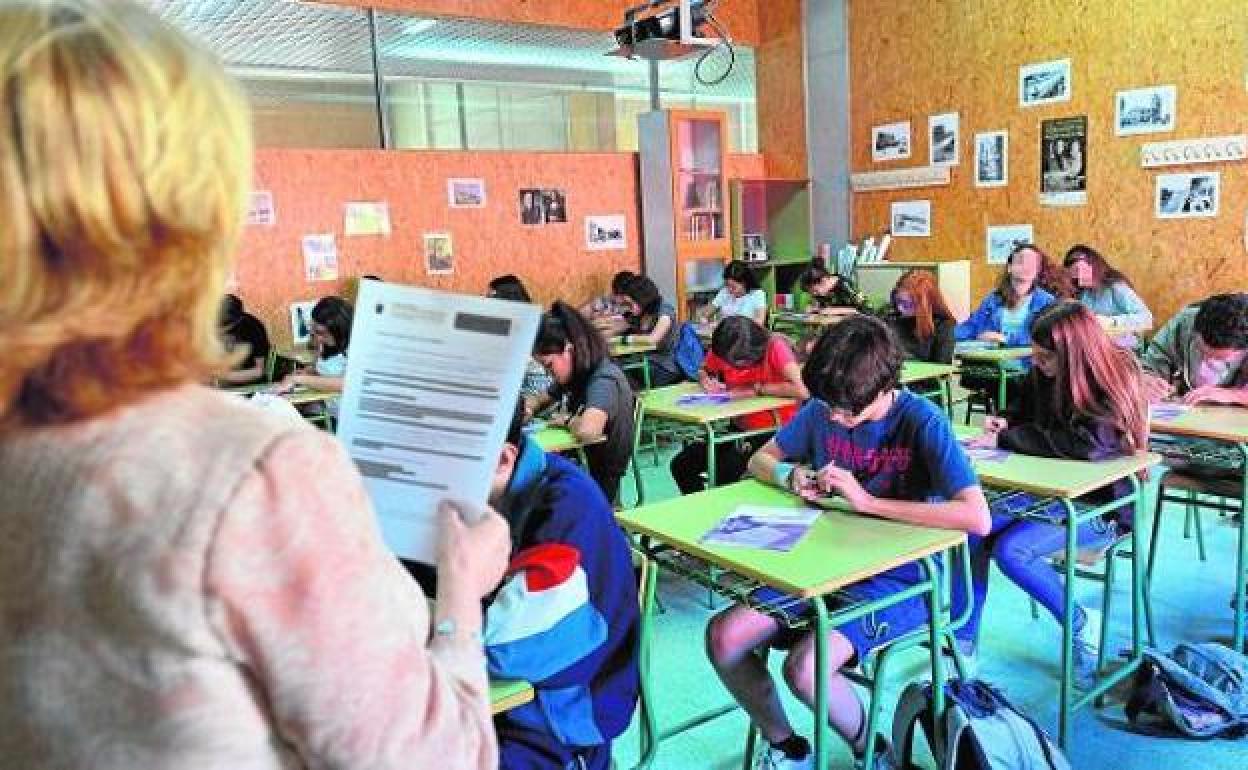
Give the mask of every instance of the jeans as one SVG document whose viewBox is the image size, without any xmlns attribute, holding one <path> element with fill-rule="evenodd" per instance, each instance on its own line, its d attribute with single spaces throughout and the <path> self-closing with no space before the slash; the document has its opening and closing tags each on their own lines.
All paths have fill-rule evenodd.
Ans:
<svg viewBox="0 0 1248 770">
<path fill-rule="evenodd" d="M 1061 624 L 1064 618 L 1064 587 L 1061 574 L 1053 568 L 1047 559 L 1065 548 L 1067 530 L 1065 524 L 1025 520 L 994 512 L 992 516 L 992 529 L 988 536 L 969 536 L 973 607 L 967 623 L 955 633 L 958 638 L 977 642 L 982 613 L 987 594 L 990 562 L 995 559 L 1002 573 L 1042 606 Z M 1082 549 L 1103 547 L 1117 538 L 1117 527 L 1113 521 L 1095 517 L 1078 525 L 1076 536 L 1077 546 Z M 958 618 L 965 609 L 967 598 L 955 582 L 953 602 L 953 617 Z M 1082 631 L 1085 615 L 1076 604 L 1075 633 Z"/>
</svg>

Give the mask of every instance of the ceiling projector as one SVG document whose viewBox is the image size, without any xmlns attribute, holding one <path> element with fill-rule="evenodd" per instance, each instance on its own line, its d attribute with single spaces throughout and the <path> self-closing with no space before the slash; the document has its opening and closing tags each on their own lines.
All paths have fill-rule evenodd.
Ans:
<svg viewBox="0 0 1248 770">
<path fill-rule="evenodd" d="M 625 15 L 625 24 L 613 31 L 618 48 L 610 54 L 632 59 L 637 57 L 659 61 L 678 59 L 720 45 L 721 39 L 700 37 L 700 33 L 710 20 L 706 0 L 651 0 L 628 10 Z"/>
</svg>

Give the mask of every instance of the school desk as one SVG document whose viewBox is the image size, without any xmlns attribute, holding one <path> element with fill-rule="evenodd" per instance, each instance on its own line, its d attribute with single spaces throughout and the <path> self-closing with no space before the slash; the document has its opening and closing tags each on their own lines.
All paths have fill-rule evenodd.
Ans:
<svg viewBox="0 0 1248 770">
<path fill-rule="evenodd" d="M 308 348 L 285 348 L 275 351 L 278 357 L 285 358 L 303 366 L 310 366 L 315 363 L 316 356 L 315 351 Z"/>
<path fill-rule="evenodd" d="M 1024 491 L 1038 498 L 1037 504 L 1020 515 L 1023 519 L 1057 501 L 1064 508 L 1067 533 L 1063 568 L 1065 581 L 1063 634 L 1059 699 L 1059 744 L 1068 747 L 1070 720 L 1075 711 L 1100 698 L 1107 691 L 1132 674 L 1142 661 L 1145 611 L 1143 556 L 1146 552 L 1142 532 L 1145 525 L 1146 508 L 1138 473 L 1161 462 L 1160 454 L 1146 453 L 1098 462 L 1055 459 L 1012 453 L 1001 462 L 973 461 L 974 469 L 983 487 L 1000 492 Z M 1076 699 L 1073 686 L 1073 635 L 1075 575 L 1077 556 L 1077 524 L 1134 504 L 1134 526 L 1131 534 L 1132 554 L 1132 653 L 1126 665 L 1098 682 L 1096 686 Z M 1110 502 L 1095 505 L 1075 502 L 1077 498 L 1124 479 L 1130 480 L 1131 492 Z M 955 434 L 962 438 L 978 435 L 979 431 L 968 426 L 955 426 Z M 1108 627 L 1109 617 L 1103 620 Z"/>
<path fill-rule="evenodd" d="M 522 680 L 495 680 L 491 679 L 489 683 L 490 692 L 491 714 L 497 715 L 532 701 L 535 695 L 532 685 Z"/>
<path fill-rule="evenodd" d="M 634 342 L 626 345 L 618 341 L 612 341 L 609 350 L 610 356 L 617 361 L 623 370 L 641 370 L 644 390 L 649 390 L 651 386 L 651 377 L 649 355 L 658 349 L 652 342 Z"/>
<path fill-rule="evenodd" d="M 733 601 L 746 604 L 791 627 L 815 630 L 815 680 L 825 682 L 828 676 L 827 631 L 915 596 L 926 598 L 932 611 L 930 624 L 892 642 L 876 663 L 872 697 L 868 713 L 868 736 L 879 728 L 884 702 L 882 694 L 894 652 L 928 644 L 932 681 L 940 683 L 946 678 L 941 647 L 956 649 L 947 620 L 950 593 L 946 570 L 937 569 L 938 554 L 960 550 L 964 563 L 961 573 L 969 579 L 964 533 L 916 526 L 834 510 L 824 512 L 792 550 L 784 553 L 754 548 L 702 545 L 700 538 L 741 505 L 797 509 L 807 505 L 791 494 L 752 479 L 617 513 L 617 520 L 625 530 L 640 536 L 643 550 L 664 568 L 703 583 Z M 808 603 L 814 612 L 805 612 L 797 600 L 827 596 L 849 585 L 907 563 L 919 563 L 926 578 L 914 586 L 887 598 L 829 610 L 822 600 Z M 643 746 L 642 768 L 650 765 L 660 742 L 737 709 L 735 703 L 707 712 L 656 734 L 649 746 Z M 815 719 L 815 768 L 827 768 L 829 733 L 827 719 Z M 775 589 L 792 598 L 762 600 L 754 594 L 760 586 Z M 814 714 L 827 714 L 826 688 L 818 687 Z M 936 713 L 943 713 L 943 687 L 935 687 Z M 644 636 L 652 619 L 648 612 L 642 619 Z M 753 732 L 745 750 L 747 763 L 752 752 Z"/>
<path fill-rule="evenodd" d="M 642 419 L 662 420 L 696 427 L 704 433 L 708 448 L 707 475 L 709 488 L 716 485 L 715 446 L 740 439 L 773 432 L 781 425 L 779 410 L 799 404 L 796 399 L 767 396 L 734 397 L 725 403 L 691 406 L 682 406 L 678 402 L 683 396 L 703 393 L 701 387 L 694 383 L 684 383 L 646 391 L 640 395 L 642 406 Z M 736 430 L 729 421 L 758 412 L 770 412 L 774 425 L 764 429 L 748 430 Z M 717 426 L 729 422 L 726 432 L 717 432 Z"/>
<path fill-rule="evenodd" d="M 813 311 L 801 313 L 797 312 L 779 311 L 772 314 L 772 328 L 776 330 L 811 330 L 820 331 L 838 323 L 846 318 L 857 314 L 857 309 L 848 308 L 833 308 L 826 312 L 817 312 Z"/>
<path fill-rule="evenodd" d="M 295 406 L 317 403 L 323 403 L 341 396 L 341 393 L 296 386 L 293 390 L 279 394 L 275 394 Z M 274 385 L 269 383 L 260 383 L 251 385 L 235 386 L 224 388 L 227 392 L 244 396 L 250 396 L 258 393 L 269 392 L 273 391 Z"/>
<path fill-rule="evenodd" d="M 1244 515 L 1248 501 L 1248 409 L 1232 406 L 1203 405 L 1194 407 L 1185 413 L 1170 419 L 1152 419 L 1151 432 L 1159 435 L 1213 441 L 1223 445 L 1242 474 L 1239 487 L 1239 536 L 1236 565 L 1236 581 L 1234 605 L 1233 648 L 1242 652 L 1245 644 L 1245 581 L 1248 577 L 1248 516 Z M 1180 444 L 1168 449 L 1167 454 L 1181 455 L 1198 462 L 1203 458 L 1198 455 L 1198 447 L 1185 448 Z M 1159 531 L 1158 524 L 1154 522 L 1152 544 L 1156 543 Z M 1146 590 L 1151 590 L 1151 569 L 1152 559 L 1150 554 L 1149 579 L 1146 583 Z"/>
<path fill-rule="evenodd" d="M 1021 370 L 1011 365 L 1033 354 L 1030 346 L 1019 347 L 1007 347 L 965 350 L 956 352 L 955 355 L 962 363 L 984 368 L 988 376 L 995 376 L 998 382 L 997 407 L 999 412 L 1004 411 L 1006 406 L 1008 379 L 1012 376 L 1018 376 L 1022 374 Z M 967 367 L 963 366 L 963 372 L 967 374 Z"/>
<path fill-rule="evenodd" d="M 911 386 L 926 382 L 936 381 L 939 397 L 943 410 L 952 420 L 952 377 L 958 370 L 954 365 L 908 360 L 903 362 L 900 380 L 902 385 Z"/>
<path fill-rule="evenodd" d="M 588 463 L 585 453 L 585 447 L 605 442 L 606 436 L 601 436 L 589 441 L 581 441 L 566 428 L 550 426 L 535 432 L 532 436 L 539 446 L 546 452 L 563 453 L 575 451 L 579 458 L 583 467 L 588 467 Z"/>
</svg>

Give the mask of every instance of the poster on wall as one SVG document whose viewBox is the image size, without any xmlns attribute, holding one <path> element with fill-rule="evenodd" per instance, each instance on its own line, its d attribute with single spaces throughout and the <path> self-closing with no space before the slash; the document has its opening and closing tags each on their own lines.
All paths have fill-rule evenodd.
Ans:
<svg viewBox="0 0 1248 770">
<path fill-rule="evenodd" d="M 1220 205 L 1220 172 L 1163 174 L 1157 175 L 1155 201 L 1155 217 L 1161 219 L 1198 218 L 1211 218 L 1217 216 Z"/>
<path fill-rule="evenodd" d="M 311 333 L 310 329 L 312 308 L 317 304 L 315 300 L 290 303 L 289 307 L 292 337 L 294 347 L 308 347 L 311 342 Z"/>
<path fill-rule="evenodd" d="M 931 235 L 931 207 L 930 200 L 919 200 L 915 201 L 899 201 L 891 203 L 890 230 L 891 235 L 895 237 L 926 237 Z"/>
<path fill-rule="evenodd" d="M 1019 72 L 1019 84 L 1020 106 L 1027 107 L 1053 103 L 1070 101 L 1072 92 L 1071 75 L 1071 61 L 1069 58 L 1021 66 Z"/>
<path fill-rule="evenodd" d="M 427 233 L 423 235 L 426 271 L 427 275 L 448 275 L 453 273 L 453 253 L 452 238 L 449 233 Z"/>
<path fill-rule="evenodd" d="M 1041 121 L 1041 185 L 1040 204 L 1045 205 L 1063 206 L 1087 204 L 1087 116 L 1078 116 Z"/>
<path fill-rule="evenodd" d="M 519 203 L 521 224 L 529 226 L 543 225 L 545 221 L 545 211 L 543 205 L 542 190 L 537 188 L 521 188 L 519 192 Z"/>
<path fill-rule="evenodd" d="M 876 162 L 906 159 L 910 157 L 911 127 L 909 122 L 905 121 L 872 127 L 872 161 Z"/>
<path fill-rule="evenodd" d="M 626 217 L 622 215 L 592 215 L 585 218 L 586 241 L 586 248 L 591 251 L 614 250 L 622 250 L 627 248 L 626 241 Z"/>
<path fill-rule="evenodd" d="M 1008 184 L 1008 131 L 994 131 L 975 134 L 975 186 L 984 188 L 1003 187 Z"/>
<path fill-rule="evenodd" d="M 542 204 L 546 223 L 567 223 L 566 195 L 565 191 L 558 189 L 544 189 L 542 193 Z"/>
<path fill-rule="evenodd" d="M 1123 136 L 1174 131 L 1176 114 L 1177 88 L 1173 85 L 1164 85 L 1120 91 L 1116 93 L 1115 110 L 1116 135 Z"/>
<path fill-rule="evenodd" d="M 986 259 L 988 264 L 1005 264 L 1010 253 L 1019 245 L 1034 243 L 1034 233 L 1032 224 L 1012 224 L 1009 225 L 988 226 L 986 232 Z"/>
<path fill-rule="evenodd" d="M 929 160 L 931 166 L 951 166 L 958 165 L 960 153 L 960 122 L 958 113 L 946 113 L 929 117 Z"/>
<path fill-rule="evenodd" d="M 388 202 L 349 202 L 345 204 L 344 227 L 344 236 L 390 236 L 391 228 Z"/>
<path fill-rule="evenodd" d="M 477 178 L 450 178 L 448 182 L 448 203 L 451 208 L 483 208 L 486 204 L 486 189 L 484 180 Z"/>
<path fill-rule="evenodd" d="M 271 191 L 254 191 L 249 194 L 247 219 L 246 223 L 250 226 L 272 226 L 276 224 L 274 199 Z"/>
<path fill-rule="evenodd" d="M 302 251 L 305 269 L 305 279 L 310 282 L 327 281 L 338 281 L 338 258 L 334 234 L 315 234 L 302 237 Z"/>
</svg>

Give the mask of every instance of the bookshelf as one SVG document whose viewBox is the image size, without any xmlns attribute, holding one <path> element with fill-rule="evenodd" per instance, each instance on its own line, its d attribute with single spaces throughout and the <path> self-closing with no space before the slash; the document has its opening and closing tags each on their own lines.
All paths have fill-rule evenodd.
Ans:
<svg viewBox="0 0 1248 770">
<path fill-rule="evenodd" d="M 766 243 L 768 259 L 764 262 L 745 262 L 758 276 L 760 284 L 767 294 L 769 307 L 775 308 L 777 294 L 791 295 L 793 309 L 804 309 L 808 301 L 800 287 L 800 275 L 812 262 L 810 203 L 810 181 L 805 179 L 771 178 L 745 178 L 730 181 L 732 253 L 735 260 L 745 261 L 746 250 L 745 235 L 761 235 Z"/>
</svg>

